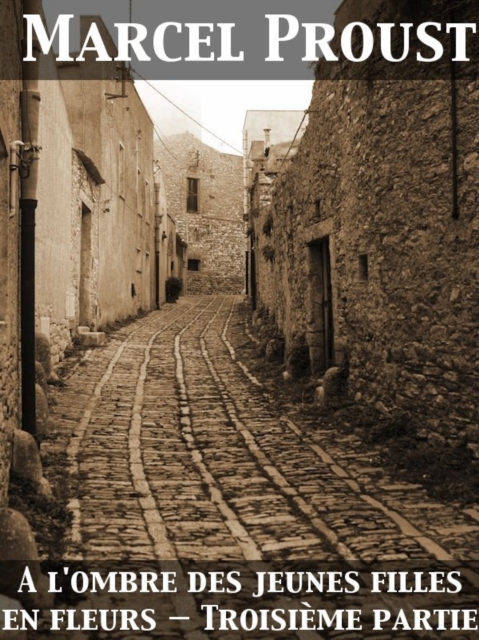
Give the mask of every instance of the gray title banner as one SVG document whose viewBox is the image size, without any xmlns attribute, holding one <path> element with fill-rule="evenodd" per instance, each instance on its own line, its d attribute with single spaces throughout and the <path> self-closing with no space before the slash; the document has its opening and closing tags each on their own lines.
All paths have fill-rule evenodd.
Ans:
<svg viewBox="0 0 479 640">
<path fill-rule="evenodd" d="M 51 35 L 60 15 L 74 15 L 68 22 L 69 49 L 72 57 L 76 57 L 85 43 L 87 18 L 83 17 L 84 25 L 80 33 L 80 16 L 100 16 L 117 49 L 121 49 L 121 40 L 125 41 L 125 32 L 114 25 L 129 23 L 140 25 L 127 31 L 130 37 L 137 36 L 141 48 L 129 46 L 132 68 L 145 79 L 191 80 L 196 79 L 213 80 L 272 79 L 312 79 L 314 75 L 314 64 L 304 60 L 306 43 L 303 23 L 322 23 L 333 26 L 335 9 L 341 4 L 340 0 L 231 0 L 134 0 L 130 1 L 118 0 L 75 1 L 65 0 L 44 0 L 44 8 Z M 59 27 L 53 45 L 57 58 L 62 50 L 59 40 L 67 31 L 66 27 Z M 91 60 L 93 53 L 86 51 L 84 56 L 87 61 Z M 108 48 L 107 38 L 100 28 L 102 39 Z M 92 48 L 95 43 L 91 38 L 88 44 Z M 141 60 L 147 56 L 152 60 Z"/>
<path fill-rule="evenodd" d="M 309 80 L 315 77 L 336 78 L 440 78 L 449 75 L 451 63 L 455 65 L 454 73 L 475 74 L 479 55 L 479 31 L 476 14 L 468 15 L 464 4 L 454 19 L 450 11 L 440 11 L 441 0 L 430 4 L 419 16 L 407 12 L 397 15 L 386 2 L 350 0 L 171 0 L 82 0 L 43 0 L 46 24 L 40 15 L 24 15 L 23 34 L 24 61 L 31 62 L 41 58 L 40 76 L 54 79 L 57 73 L 54 61 L 63 66 L 62 77 L 81 78 L 112 78 L 130 71 L 133 76 L 150 80 Z M 374 24 L 380 8 L 383 24 Z M 390 18 L 382 10 L 389 7 Z"/>
</svg>

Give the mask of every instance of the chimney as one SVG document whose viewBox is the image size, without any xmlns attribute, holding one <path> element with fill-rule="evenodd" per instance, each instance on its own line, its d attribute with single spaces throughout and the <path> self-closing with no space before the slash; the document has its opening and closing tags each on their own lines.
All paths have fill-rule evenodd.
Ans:
<svg viewBox="0 0 479 640">
<path fill-rule="evenodd" d="M 264 130 L 264 156 L 267 158 L 269 155 L 270 141 L 270 129 L 266 128 Z"/>
</svg>

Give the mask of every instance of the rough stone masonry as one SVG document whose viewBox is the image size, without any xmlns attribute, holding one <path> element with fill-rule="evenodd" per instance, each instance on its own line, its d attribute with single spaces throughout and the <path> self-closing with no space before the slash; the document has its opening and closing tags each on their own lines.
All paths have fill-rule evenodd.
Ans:
<svg viewBox="0 0 479 640">
<path fill-rule="evenodd" d="M 179 232 L 188 245 L 188 270 L 186 287 L 188 294 L 239 293 L 244 289 L 245 235 L 245 224 L 243 220 L 243 168 L 241 156 L 223 153 L 203 143 L 189 132 L 168 137 L 166 143 L 173 153 L 168 153 L 165 146 L 157 144 L 156 150 L 164 173 L 169 213 L 176 219 Z M 193 180 L 196 190 L 196 200 L 188 200 L 188 186 Z"/>
<path fill-rule="evenodd" d="M 399 408 L 410 412 L 422 425 L 425 438 L 440 444 L 458 445 L 465 443 L 479 457 L 479 360 L 477 350 L 479 327 L 478 251 L 479 240 L 479 82 L 469 77 L 451 78 L 450 71 L 442 77 L 426 80 L 380 80 L 380 74 L 369 80 L 317 80 L 309 112 L 310 121 L 297 154 L 274 183 L 271 207 L 273 230 L 269 241 L 274 250 L 273 295 L 259 272 L 258 293 L 260 303 L 268 308 L 286 339 L 286 360 L 302 337 L 307 341 L 312 373 L 324 373 L 325 335 L 329 329 L 332 362 L 348 363 L 350 398 L 388 412 Z M 320 246 L 329 265 L 331 300 L 323 295 L 326 285 L 318 274 Z M 394 9 L 385 1 L 371 18 L 373 23 L 394 18 Z M 457 10 L 456 20 L 469 21 L 470 2 L 463 3 Z M 332 327 L 325 326 L 325 303 L 331 306 Z"/>
</svg>

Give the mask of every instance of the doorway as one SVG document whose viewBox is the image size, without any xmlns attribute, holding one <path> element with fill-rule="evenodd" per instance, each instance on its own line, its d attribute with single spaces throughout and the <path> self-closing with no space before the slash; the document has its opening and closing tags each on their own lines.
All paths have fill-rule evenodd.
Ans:
<svg viewBox="0 0 479 640">
<path fill-rule="evenodd" d="M 328 369 L 334 365 L 334 323 L 332 297 L 331 268 L 330 246 L 329 237 L 327 237 L 309 244 L 310 288 L 310 302 L 311 306 L 309 340 L 311 369 L 313 376 L 320 376 Z"/>
<path fill-rule="evenodd" d="M 79 324 L 83 326 L 89 326 L 91 322 L 91 279 L 92 273 L 92 218 L 90 209 L 82 202 L 81 223 L 80 269 L 79 298 Z"/>
</svg>

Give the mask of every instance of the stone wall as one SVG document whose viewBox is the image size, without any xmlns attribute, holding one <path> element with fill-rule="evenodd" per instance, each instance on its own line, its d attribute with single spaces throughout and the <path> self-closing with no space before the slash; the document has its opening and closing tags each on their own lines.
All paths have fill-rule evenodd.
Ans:
<svg viewBox="0 0 479 640">
<path fill-rule="evenodd" d="M 11 142 L 22 139 L 19 108 L 21 81 L 3 79 L 0 83 L 0 133 L 5 152 L 0 153 L 0 364 L 0 509 L 7 507 L 8 479 L 10 466 L 12 437 L 13 431 L 19 424 L 19 315 L 19 282 L 18 278 L 19 240 L 19 211 L 17 199 L 14 210 L 10 211 L 10 193 L 11 185 L 8 153 Z M 15 16 L 12 10 L 17 9 L 17 19 L 21 22 L 21 3 L 0 0 L 0 8 L 3 32 L 9 36 L 0 40 L 0 60 L 21 77 Z"/>
<path fill-rule="evenodd" d="M 200 141 L 190 133 L 167 137 L 165 141 L 172 154 L 159 142 L 156 146 L 156 154 L 160 160 L 165 182 L 169 213 L 175 218 L 180 235 L 188 244 L 188 259 L 199 261 L 199 271 L 189 270 L 187 274 L 186 292 L 190 294 L 239 293 L 244 289 L 245 239 L 245 224 L 243 220 L 243 182 L 241 157 L 219 152 Z M 187 177 L 199 180 L 199 199 L 197 212 L 187 213 Z"/>
<path fill-rule="evenodd" d="M 89 173 L 79 152 L 73 151 L 72 156 L 73 175 L 72 196 L 71 256 L 70 261 L 71 287 L 69 294 L 72 302 L 67 312 L 67 316 L 71 327 L 76 327 L 81 324 L 97 330 L 99 321 L 99 297 L 100 225 L 100 187 Z M 85 259 L 82 255 L 82 236 L 86 235 L 85 227 L 87 227 L 89 260 L 88 284 L 82 292 L 82 263 Z M 84 217 L 88 215 L 88 223 Z"/>
<path fill-rule="evenodd" d="M 129 82 L 123 95 L 121 83 L 114 80 L 85 80 L 79 67 L 63 67 L 58 69 L 73 134 L 73 146 L 85 157 L 90 168 L 101 183 L 97 201 L 92 201 L 92 207 L 98 211 L 98 227 L 94 227 L 92 218 L 92 240 L 98 240 L 96 254 L 97 292 L 92 291 L 93 320 L 99 327 L 115 320 L 153 309 L 156 303 L 155 279 L 155 245 L 153 147 L 153 125 L 133 82 Z M 99 20 L 98 25 L 104 41 L 112 52 L 114 45 L 104 25 Z M 80 29 L 85 33 L 94 17 L 83 16 Z M 117 63 L 111 63 L 111 78 L 118 76 Z M 88 67 L 84 75 L 88 78 Z"/>
<path fill-rule="evenodd" d="M 299 335 L 307 338 L 311 357 L 314 361 L 318 308 L 314 257 L 321 241 L 328 238 L 331 269 L 334 359 L 342 361 L 346 350 L 349 358 L 349 390 L 354 400 L 374 405 L 380 402 L 388 409 L 404 408 L 421 421 L 430 439 L 453 445 L 467 440 L 474 446 L 478 438 L 479 375 L 477 349 L 479 334 L 478 252 L 479 248 L 479 82 L 459 79 L 457 93 L 458 121 L 458 218 L 454 217 L 451 103 L 451 81 L 447 78 L 428 81 L 320 81 L 314 88 L 309 125 L 296 156 L 285 173 L 276 179 L 273 200 L 275 266 L 274 273 L 274 313 L 279 326 L 285 335 L 287 356 Z"/>
<path fill-rule="evenodd" d="M 37 196 L 38 202 L 36 213 L 35 244 L 36 281 L 35 285 L 36 307 L 36 329 L 49 338 L 54 362 L 58 362 L 63 356 L 63 352 L 71 341 L 68 319 L 68 295 L 71 290 L 70 266 L 71 246 L 71 197 L 73 174 L 71 158 L 73 139 L 61 86 L 58 81 L 39 81 L 39 91 L 41 96 L 39 132 L 39 141 L 42 148 L 38 164 L 39 172 Z M 42 67 L 48 67 L 54 75 L 55 63 L 52 56 L 42 60 Z"/>
<path fill-rule="evenodd" d="M 64 209 L 57 207 L 51 211 L 48 221 L 43 216 L 48 208 L 47 190 L 52 183 L 45 171 L 41 184 L 41 193 L 45 195 L 39 199 L 40 220 L 37 229 L 37 244 L 44 250 L 37 253 L 38 287 L 36 309 L 36 328 L 49 339 L 53 364 L 58 363 L 63 357 L 64 351 L 71 343 L 72 332 L 76 332 L 78 326 L 83 323 L 96 328 L 98 319 L 99 225 L 98 215 L 99 187 L 89 174 L 77 152 L 66 146 L 63 150 L 62 157 L 68 153 L 71 157 L 71 163 L 68 167 L 67 174 L 72 183 L 66 190 L 66 195 L 71 199 L 69 216 L 64 216 L 68 224 L 66 228 L 60 227 L 55 230 L 55 217 L 57 212 Z M 87 310 L 82 317 L 80 310 L 81 288 L 82 234 L 82 218 L 86 206 L 91 213 L 90 248 L 90 270 L 89 274 Z M 56 271 L 65 270 L 66 279 L 61 283 L 52 274 Z M 46 139 L 45 150 L 52 146 L 51 139 Z M 49 254 L 48 261 L 44 259 L 43 251 Z M 63 245 L 62 250 L 58 251 L 59 242 Z M 55 305 L 53 300 L 61 301 Z"/>
<path fill-rule="evenodd" d="M 271 193 L 273 182 L 273 176 L 259 171 L 255 177 L 255 181 L 252 191 L 253 193 L 249 233 L 251 234 L 251 240 L 255 255 L 256 289 L 256 306 L 267 309 L 270 314 L 274 315 L 276 294 L 274 284 L 276 261 L 274 237 L 275 233 L 271 208 Z"/>
<path fill-rule="evenodd" d="M 80 324 L 95 330 L 107 323 L 154 307 L 156 303 L 153 201 L 153 130 L 151 121 L 133 85 L 129 85 L 128 95 L 108 101 L 108 94 L 118 95 L 119 87 L 116 81 L 83 80 L 79 67 L 56 68 L 54 56 L 42 57 L 42 65 L 49 67 L 47 77 L 59 77 L 56 81 L 40 81 L 39 90 L 42 98 L 39 136 L 42 152 L 40 157 L 36 238 L 36 307 L 38 329 L 50 339 L 53 363 L 58 362 Z M 117 71 L 116 64 L 112 64 L 112 78 Z M 84 28 L 91 18 L 81 21 Z"/>
</svg>

